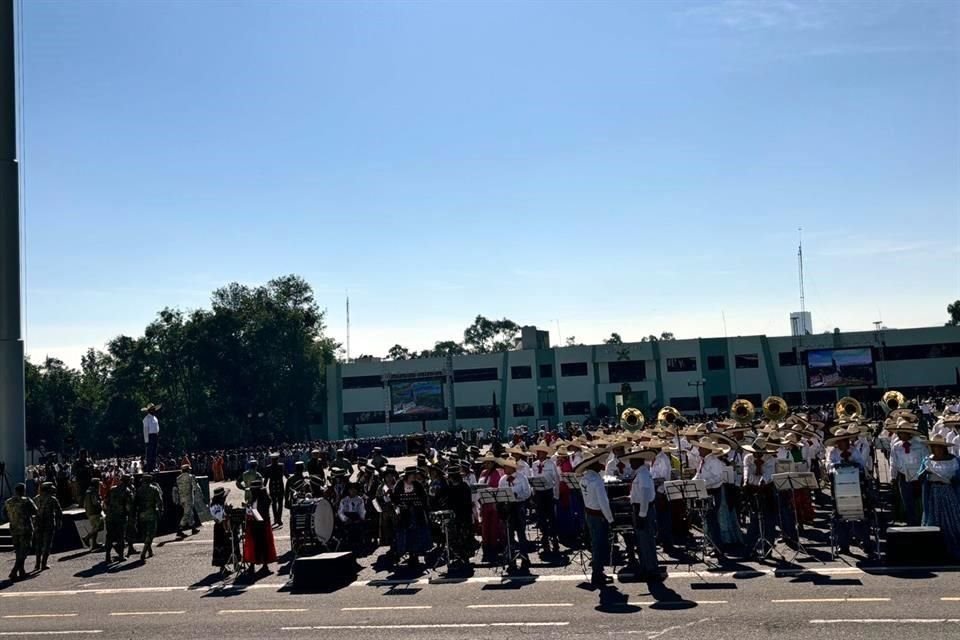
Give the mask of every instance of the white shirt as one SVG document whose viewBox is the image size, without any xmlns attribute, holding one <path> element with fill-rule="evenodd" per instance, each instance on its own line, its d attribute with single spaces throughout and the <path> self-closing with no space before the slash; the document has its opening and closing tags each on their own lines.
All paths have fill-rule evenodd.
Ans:
<svg viewBox="0 0 960 640">
<path fill-rule="evenodd" d="M 757 472 L 757 467 L 755 463 L 756 455 L 752 453 L 748 453 L 744 456 L 743 463 L 743 476 L 745 485 L 750 486 L 758 486 L 772 482 L 772 476 L 776 471 L 776 465 L 777 459 L 766 453 L 763 459 L 760 473 Z"/>
<path fill-rule="evenodd" d="M 512 475 L 503 475 L 500 479 L 498 488 L 512 488 L 514 494 L 517 500 L 521 502 L 529 499 L 532 494 L 532 489 L 529 483 L 526 475 L 522 474 L 518 471 Z"/>
<path fill-rule="evenodd" d="M 657 485 L 657 491 L 664 494 L 663 482 L 671 480 L 672 476 L 672 465 L 670 456 L 661 450 L 652 463 L 650 470 L 651 475 Z"/>
<path fill-rule="evenodd" d="M 548 458 L 542 461 L 537 460 L 532 463 L 531 468 L 532 477 L 543 478 L 548 488 L 552 490 L 555 499 L 559 497 L 559 486 L 560 480 L 559 471 L 554 460 Z"/>
<path fill-rule="evenodd" d="M 653 480 L 651 476 L 649 469 L 646 464 L 635 470 L 634 478 L 631 485 L 630 494 L 630 503 L 638 505 L 638 514 L 642 517 L 646 516 L 650 503 L 654 501 L 656 497 L 656 493 Z"/>
<path fill-rule="evenodd" d="M 143 419 L 143 429 L 144 441 L 146 444 L 149 440 L 149 434 L 159 434 L 159 423 L 157 418 L 152 414 L 147 414 Z"/>
<path fill-rule="evenodd" d="M 870 442 L 862 433 L 855 442 L 854 440 L 853 446 L 860 454 L 864 461 L 872 460 L 872 454 L 871 456 L 872 448 Z"/>
<path fill-rule="evenodd" d="M 832 473 L 837 466 L 841 465 L 844 461 L 841 456 L 841 452 L 839 448 L 831 447 L 827 461 L 827 469 L 828 473 Z M 849 450 L 850 455 L 846 462 L 858 465 L 861 469 L 865 469 L 865 461 L 857 450 L 851 447 Z"/>
<path fill-rule="evenodd" d="M 623 463 L 623 468 L 621 472 L 620 467 L 621 463 L 618 458 L 614 453 L 611 453 L 605 466 L 605 475 L 627 481 L 633 478 L 634 471 L 630 465 L 626 463 Z"/>
<path fill-rule="evenodd" d="M 583 475 L 580 480 L 580 484 L 585 508 L 600 511 L 606 520 L 611 524 L 614 520 L 604 482 L 600 475 L 596 471 L 588 470 Z"/>
<path fill-rule="evenodd" d="M 716 489 L 722 486 L 724 473 L 724 463 L 712 453 L 703 458 L 698 466 L 698 470 L 693 479 L 699 479 L 704 480 L 707 489 Z"/>
<path fill-rule="evenodd" d="M 532 474 L 531 469 L 529 465 L 526 461 L 522 460 L 517 460 L 517 474 L 523 476 L 527 478 Z"/>
<path fill-rule="evenodd" d="M 910 454 L 906 453 L 903 442 L 898 442 L 892 446 L 890 465 L 890 475 L 891 479 L 896 480 L 899 474 L 903 474 L 907 481 L 916 481 L 918 477 L 922 463 L 929 454 L 929 449 L 924 445 L 918 442 L 918 438 L 911 438 L 910 443 Z"/>
<path fill-rule="evenodd" d="M 347 514 L 354 513 L 358 513 L 361 520 L 365 519 L 366 514 L 364 498 L 360 496 L 353 497 L 347 496 L 341 500 L 338 510 L 338 515 L 342 522 L 348 522 L 349 519 Z"/>
</svg>

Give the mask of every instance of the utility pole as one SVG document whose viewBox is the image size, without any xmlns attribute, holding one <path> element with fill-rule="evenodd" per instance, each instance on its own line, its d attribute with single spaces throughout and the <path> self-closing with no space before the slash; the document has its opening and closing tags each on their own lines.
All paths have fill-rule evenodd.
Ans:
<svg viewBox="0 0 960 640">
<path fill-rule="evenodd" d="M 19 185 L 19 170 L 17 161 L 15 25 L 13 0 L 5 0 L 0 7 L 0 462 L 4 463 L 8 479 L 13 484 L 24 481 L 25 467 L 24 345 L 22 338 L 21 303 L 21 279 Z"/>
</svg>

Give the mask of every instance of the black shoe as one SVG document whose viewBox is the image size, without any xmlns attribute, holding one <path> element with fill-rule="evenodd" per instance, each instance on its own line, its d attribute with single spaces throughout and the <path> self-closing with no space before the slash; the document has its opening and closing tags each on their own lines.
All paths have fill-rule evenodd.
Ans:
<svg viewBox="0 0 960 640">
<path fill-rule="evenodd" d="M 195 528 L 192 530 L 192 534 L 195 535 L 199 533 L 200 531 L 200 529 L 199 528 Z"/>
</svg>

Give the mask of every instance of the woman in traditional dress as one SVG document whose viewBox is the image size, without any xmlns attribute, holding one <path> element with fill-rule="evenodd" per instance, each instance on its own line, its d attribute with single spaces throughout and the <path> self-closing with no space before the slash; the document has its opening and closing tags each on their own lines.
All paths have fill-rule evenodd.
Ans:
<svg viewBox="0 0 960 640">
<path fill-rule="evenodd" d="M 393 489 L 392 500 L 398 509 L 396 550 L 398 557 L 407 554 L 410 567 L 419 565 L 421 556 L 427 553 L 432 544 L 427 509 L 428 497 L 426 489 L 416 478 L 419 469 L 413 466 L 404 468 L 403 479 Z"/>
<path fill-rule="evenodd" d="M 583 519 L 581 506 L 583 500 L 574 500 L 573 492 L 566 482 L 561 479 L 559 486 L 559 497 L 557 505 L 557 531 L 560 542 L 569 548 L 573 548 L 580 537 Z M 561 474 L 574 472 L 569 451 L 562 444 L 556 451 L 556 462 L 558 470 Z"/>
<path fill-rule="evenodd" d="M 938 434 L 926 441 L 931 453 L 922 464 L 920 475 L 922 483 L 922 498 L 923 508 L 922 525 L 927 526 L 935 526 L 940 528 L 949 553 L 954 560 L 960 559 L 960 460 L 949 452 L 950 444 L 943 435 Z"/>
<path fill-rule="evenodd" d="M 505 530 L 495 504 L 489 504 L 481 504 L 480 514 L 481 522 L 481 536 L 482 562 L 494 562 L 502 552 L 505 542 Z M 489 453 L 480 459 L 482 470 L 478 480 L 478 484 L 498 489 L 501 474 L 498 468 L 497 458 Z"/>
<path fill-rule="evenodd" d="M 250 572 L 253 573 L 256 564 L 262 564 L 264 572 L 269 572 L 268 564 L 278 561 L 272 530 L 271 519 L 271 500 L 263 486 L 262 480 L 258 479 L 251 482 L 251 501 L 247 508 L 245 535 L 243 554 L 244 561 L 250 565 Z"/>
<path fill-rule="evenodd" d="M 209 510 L 214 522 L 212 560 L 212 565 L 219 568 L 221 573 L 225 573 L 232 559 L 238 560 L 241 556 L 239 545 L 239 527 L 232 525 L 229 516 L 226 500 L 229 490 L 219 487 L 214 490 L 211 500 Z"/>
</svg>

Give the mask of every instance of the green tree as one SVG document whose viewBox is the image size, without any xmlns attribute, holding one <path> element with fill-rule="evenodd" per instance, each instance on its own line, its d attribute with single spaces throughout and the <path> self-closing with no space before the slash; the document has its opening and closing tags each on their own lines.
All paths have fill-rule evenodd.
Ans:
<svg viewBox="0 0 960 640">
<path fill-rule="evenodd" d="M 604 343 L 610 345 L 622 345 L 623 341 L 619 333 L 613 332 L 610 337 L 604 340 Z"/>
<path fill-rule="evenodd" d="M 405 360 L 409 359 L 413 356 L 408 349 L 398 344 L 391 347 L 387 354 L 387 358 L 394 360 Z"/>
<path fill-rule="evenodd" d="M 58 451 L 74 442 L 74 411 L 77 405 L 78 391 L 80 377 L 77 371 L 68 367 L 59 359 L 47 357 L 41 365 L 34 365 L 28 361 L 25 362 L 25 381 L 27 388 L 25 399 L 25 409 L 28 428 L 26 434 L 27 445 L 33 448 L 44 447 L 48 450 Z"/>
<path fill-rule="evenodd" d="M 508 351 L 514 349 L 520 328 L 516 323 L 506 318 L 499 320 L 490 320 L 479 314 L 473 323 L 464 332 L 463 344 L 470 353 L 486 353 Z"/>
<path fill-rule="evenodd" d="M 960 298 L 947 306 L 947 311 L 950 317 L 949 321 L 944 326 L 960 326 Z"/>
</svg>

